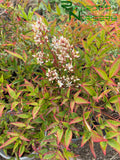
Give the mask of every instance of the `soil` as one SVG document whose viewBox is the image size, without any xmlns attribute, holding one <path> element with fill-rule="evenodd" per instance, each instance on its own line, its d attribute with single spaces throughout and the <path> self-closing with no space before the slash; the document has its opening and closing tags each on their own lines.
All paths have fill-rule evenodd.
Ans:
<svg viewBox="0 0 120 160">
<path fill-rule="evenodd" d="M 79 146 L 77 148 L 73 148 L 72 146 L 71 150 L 78 155 L 80 155 L 75 159 L 78 160 L 120 160 L 120 157 L 118 153 L 110 147 L 109 146 L 107 147 L 106 156 L 103 155 L 105 154 L 103 154 L 101 149 L 99 143 L 95 143 L 94 147 L 96 155 L 97 158 L 95 159 L 92 154 L 89 147 L 89 145 L 87 142 L 81 149 L 81 140 L 76 141 L 78 142 L 73 142 Z M 5 159 L 0 156 L 0 160 L 5 160 Z M 71 158 L 70 160 L 75 160 Z M 36 160 L 40 160 L 38 159 L 33 159 Z"/>
</svg>

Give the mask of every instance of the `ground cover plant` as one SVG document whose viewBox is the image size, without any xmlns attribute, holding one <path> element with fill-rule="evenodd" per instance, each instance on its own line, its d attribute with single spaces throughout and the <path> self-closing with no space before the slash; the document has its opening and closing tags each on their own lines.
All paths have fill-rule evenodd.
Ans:
<svg viewBox="0 0 120 160">
<path fill-rule="evenodd" d="M 77 138 L 82 137 L 81 148 L 87 141 L 89 143 L 91 151 L 95 157 L 94 143 L 99 143 L 104 154 L 106 154 L 106 147 L 109 145 L 120 154 L 120 62 L 119 43 L 120 39 L 119 22 L 119 15 L 117 15 L 117 21 L 110 21 L 106 20 L 93 24 L 93 21 L 87 21 L 83 23 L 73 17 L 69 21 L 69 16 L 65 15 L 59 18 L 65 23 L 59 23 L 57 18 L 49 19 L 36 13 L 33 15 L 34 11 L 31 10 L 26 18 L 23 10 L 20 12 L 20 6 L 16 8 L 10 6 L 10 2 L 7 1 L 1 6 L 6 8 L 7 13 L 9 13 L 9 21 L 4 19 L 1 23 L 0 76 L 0 134 L 0 149 L 4 150 L 5 154 L 11 153 L 11 156 L 21 157 L 32 152 L 37 153 L 35 157 L 45 160 L 48 159 L 57 160 L 61 159 L 65 160 L 77 156 L 69 149 L 73 138 Z M 58 5 L 56 5 L 56 12 L 61 15 Z M 55 14 L 49 10 L 49 14 Z"/>
</svg>

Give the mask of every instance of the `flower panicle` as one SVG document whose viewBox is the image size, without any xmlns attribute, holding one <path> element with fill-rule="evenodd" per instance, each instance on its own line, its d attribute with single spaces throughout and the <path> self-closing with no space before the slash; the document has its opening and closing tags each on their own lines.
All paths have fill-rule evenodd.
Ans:
<svg viewBox="0 0 120 160">
<path fill-rule="evenodd" d="M 74 76 L 74 67 L 73 62 L 75 59 L 80 57 L 79 52 L 74 50 L 73 45 L 70 45 L 69 40 L 65 38 L 62 35 L 58 40 L 55 36 L 52 38 L 52 42 L 50 46 L 46 43 L 48 47 L 48 53 L 44 53 L 43 51 L 39 51 L 36 55 L 32 55 L 37 59 L 37 63 L 45 67 L 47 64 L 47 62 L 51 62 L 48 64 L 52 64 L 49 66 L 47 66 L 46 76 L 49 81 L 53 83 L 53 82 L 57 82 L 57 83 L 60 88 L 62 87 L 66 87 L 75 86 L 75 82 L 77 84 L 76 87 L 78 87 L 80 86 L 79 82 L 80 80 L 78 77 Z M 47 34 L 48 30 L 46 26 L 42 21 L 42 18 L 40 17 L 33 26 L 33 30 L 35 34 L 34 40 L 37 45 L 45 44 L 45 42 L 48 42 L 48 38 L 46 34 Z M 55 60 L 57 60 L 57 64 L 59 65 L 56 65 Z M 50 56 L 53 55 L 53 58 Z"/>
</svg>

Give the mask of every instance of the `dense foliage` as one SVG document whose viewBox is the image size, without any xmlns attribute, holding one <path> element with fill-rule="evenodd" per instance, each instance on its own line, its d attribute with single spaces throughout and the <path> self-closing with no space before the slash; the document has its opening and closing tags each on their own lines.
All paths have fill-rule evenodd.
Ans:
<svg viewBox="0 0 120 160">
<path fill-rule="evenodd" d="M 25 12 L 24 5 L 12 6 L 10 1 L 1 0 L 0 5 L 3 10 L 0 23 L 1 34 L 0 51 L 0 132 L 0 149 L 4 149 L 6 155 L 8 150 L 12 151 L 12 156 L 20 157 L 33 151 L 38 154 L 34 155 L 40 159 L 65 160 L 76 155 L 70 149 L 73 136 L 77 138 L 82 137 L 81 147 L 88 142 L 92 153 L 96 157 L 94 149 L 94 141 L 99 143 L 104 154 L 106 154 L 106 148 L 108 144 L 120 154 L 120 52 L 119 48 L 120 36 L 120 17 L 118 13 L 102 11 L 98 12 L 91 10 L 85 14 L 102 15 L 106 15 L 117 16 L 117 21 L 110 21 L 106 19 L 102 21 L 87 20 L 83 22 L 79 21 L 73 15 L 69 22 L 69 15 L 57 0 L 55 4 L 50 1 L 44 1 L 39 4 L 37 8 L 29 9 L 28 13 Z M 81 5 L 89 4 L 94 5 L 92 1 L 84 0 Z M 43 16 L 38 14 L 38 10 L 44 5 Z M 74 14 L 77 14 L 77 10 L 73 10 Z M 111 4 L 106 0 L 107 5 Z M 78 3 L 76 0 L 72 3 Z"/>
</svg>

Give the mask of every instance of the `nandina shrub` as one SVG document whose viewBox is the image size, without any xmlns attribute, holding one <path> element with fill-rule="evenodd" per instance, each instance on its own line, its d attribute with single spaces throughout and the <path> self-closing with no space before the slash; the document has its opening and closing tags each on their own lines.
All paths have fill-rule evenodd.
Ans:
<svg viewBox="0 0 120 160">
<path fill-rule="evenodd" d="M 1 82 L 2 90 L 1 95 L 4 96 L 4 91 L 7 95 L 7 103 L 2 100 L 0 104 L 1 108 L 0 112 L 2 123 L 0 127 L 1 135 L 2 139 L 0 148 L 4 148 L 6 151 L 6 147 L 13 148 L 13 152 L 17 155 L 22 156 L 24 152 L 29 152 L 29 146 L 32 146 L 33 150 L 38 153 L 38 157 L 42 159 L 68 159 L 68 157 L 73 156 L 73 153 L 69 152 L 69 147 L 73 134 L 77 137 L 82 136 L 82 140 L 81 147 L 89 140 L 90 147 L 93 154 L 95 157 L 94 146 L 94 142 L 99 142 L 104 154 L 106 154 L 106 148 L 108 144 L 115 149 L 119 154 L 120 150 L 120 143 L 119 128 L 120 124 L 119 119 L 120 109 L 119 96 L 120 89 L 119 85 L 120 79 L 120 59 L 119 52 L 116 58 L 109 53 L 109 51 L 118 47 L 118 44 L 110 43 L 110 38 L 105 29 L 99 27 L 96 31 L 97 26 L 93 27 L 94 32 L 90 32 L 86 39 L 81 38 L 81 44 L 85 51 L 81 51 L 76 45 L 76 49 L 72 43 L 71 33 L 69 36 L 61 32 L 59 36 L 56 29 L 53 34 L 50 24 L 42 17 L 38 15 L 38 20 L 32 24 L 33 29 L 35 48 L 30 65 L 33 64 L 39 65 L 42 71 L 39 77 L 32 78 L 29 80 L 24 78 L 24 83 L 20 84 L 16 86 L 11 83 L 12 85 L 4 84 L 3 76 L 1 74 Z M 23 56 L 18 52 L 16 53 L 7 48 L 6 52 L 12 54 L 16 59 L 20 58 L 24 67 L 29 60 L 25 55 Z M 119 40 L 119 31 L 116 30 L 117 35 Z M 47 137 L 43 136 L 45 131 L 47 132 Z M 76 125 L 79 125 L 81 129 L 77 129 Z M 115 111 L 116 117 L 112 116 Z M 69 26 L 72 25 L 70 21 Z"/>
</svg>

